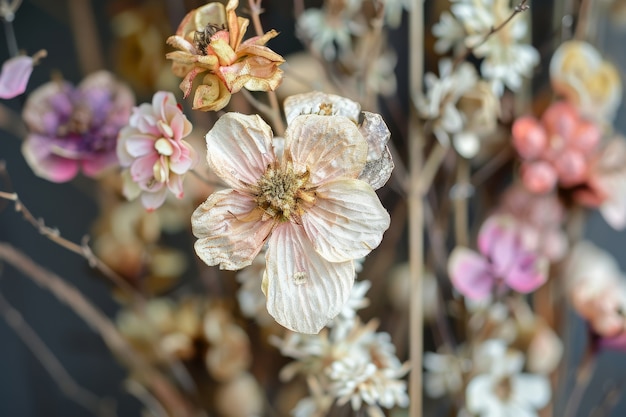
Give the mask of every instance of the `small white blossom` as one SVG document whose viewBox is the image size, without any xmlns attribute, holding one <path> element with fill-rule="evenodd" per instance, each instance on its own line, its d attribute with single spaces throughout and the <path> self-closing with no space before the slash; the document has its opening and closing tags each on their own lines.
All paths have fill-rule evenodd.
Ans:
<svg viewBox="0 0 626 417">
<path fill-rule="evenodd" d="M 498 340 L 489 340 L 480 346 L 476 356 L 479 362 L 475 364 L 475 368 L 484 372 L 474 377 L 469 383 L 466 389 L 466 406 L 468 411 L 480 417 L 538 417 L 536 410 L 540 409 L 547 405 L 551 396 L 550 384 L 546 376 L 521 373 L 523 365 L 523 356 L 520 352 L 508 349 L 504 341 Z"/>
</svg>

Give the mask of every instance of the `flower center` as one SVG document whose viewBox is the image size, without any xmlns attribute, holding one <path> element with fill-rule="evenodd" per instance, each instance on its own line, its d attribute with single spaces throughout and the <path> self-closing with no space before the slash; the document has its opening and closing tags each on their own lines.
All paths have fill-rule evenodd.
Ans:
<svg viewBox="0 0 626 417">
<path fill-rule="evenodd" d="M 193 41 L 198 51 L 203 55 L 207 55 L 207 48 L 210 44 L 212 36 L 216 33 L 227 28 L 224 24 L 218 24 L 210 23 L 205 26 L 203 30 L 195 32 Z"/>
<path fill-rule="evenodd" d="M 495 384 L 494 389 L 495 395 L 503 402 L 508 401 L 511 396 L 512 392 L 512 385 L 510 377 L 503 377 Z"/>
<path fill-rule="evenodd" d="M 309 178 L 309 171 L 302 174 L 297 174 L 290 163 L 285 170 L 280 167 L 269 165 L 257 184 L 256 202 L 261 209 L 270 216 L 280 221 L 284 221 L 289 220 L 294 213 L 299 215 L 299 204 L 303 201 L 313 202 L 314 196 L 311 192 L 307 192 L 304 188 Z"/>
</svg>

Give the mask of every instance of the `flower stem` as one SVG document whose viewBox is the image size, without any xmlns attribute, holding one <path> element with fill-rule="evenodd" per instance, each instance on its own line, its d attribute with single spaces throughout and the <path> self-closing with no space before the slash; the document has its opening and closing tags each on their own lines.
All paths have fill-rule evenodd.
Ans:
<svg viewBox="0 0 626 417">
<path fill-rule="evenodd" d="M 590 382 L 595 369 L 596 361 L 596 353 L 593 347 L 593 342 L 589 342 L 586 352 L 577 370 L 576 379 L 574 388 L 570 394 L 562 417 L 575 417 L 581 401 Z"/>
<path fill-rule="evenodd" d="M 423 162 L 424 134 L 416 109 L 412 105 L 409 123 L 409 162 L 410 178 L 408 203 L 409 207 L 409 252 L 411 300 L 409 314 L 409 332 L 410 342 L 409 352 L 411 369 L 409 383 L 409 395 L 410 401 L 409 416 L 414 417 L 422 417 L 422 380 L 423 332 L 422 279 L 424 268 L 424 195 L 421 178 Z M 424 45 L 424 7 L 423 0 L 412 0 L 410 18 L 409 48 L 410 52 L 409 71 L 409 84 L 411 95 L 416 97 L 422 90 L 422 80 L 424 69 L 423 49 Z"/>
<path fill-rule="evenodd" d="M 44 236 L 60 246 L 70 251 L 83 257 L 91 267 L 98 270 L 108 279 L 122 290 L 131 295 L 134 300 L 142 303 L 145 302 L 143 295 L 129 284 L 126 280 L 115 272 L 95 255 L 88 244 L 89 238 L 86 234 L 80 244 L 75 243 L 61 236 L 59 230 L 48 227 L 42 219 L 36 219 L 25 205 L 21 201 L 16 193 L 8 193 L 0 190 L 0 199 L 12 201 L 16 211 L 22 214 L 23 218 Z"/>
<path fill-rule="evenodd" d="M 283 122 L 277 97 L 275 91 L 267 91 L 271 109 L 270 116 L 272 120 L 275 136 L 283 136 L 285 131 L 285 126 Z M 262 36 L 264 33 L 260 18 L 260 14 L 264 11 L 261 7 L 261 0 L 249 0 L 249 4 L 251 16 L 255 30 L 258 36 Z"/>
<path fill-rule="evenodd" d="M 59 301 L 69 307 L 102 337 L 108 347 L 141 383 L 146 384 L 164 406 L 177 416 L 184 417 L 196 416 L 192 407 L 165 376 L 145 360 L 129 343 L 110 320 L 98 309 L 77 289 L 60 277 L 44 269 L 27 256 L 7 243 L 0 242 L 0 259 L 13 267 L 36 283 L 56 296 Z"/>
<path fill-rule="evenodd" d="M 26 346 L 38 360 L 55 382 L 59 388 L 68 398 L 92 413 L 98 416 L 115 416 L 114 403 L 111 399 L 100 398 L 91 392 L 86 390 L 77 383 L 63 366 L 59 360 L 46 345 L 43 341 L 24 319 L 20 312 L 16 309 L 0 294 L 0 313 L 9 327 L 13 330 Z"/>
<path fill-rule="evenodd" d="M 468 232 L 469 228 L 468 223 L 468 195 L 461 195 L 454 199 L 455 238 L 455 244 L 461 246 L 469 246 L 469 241 Z M 457 178 L 456 185 L 462 187 L 468 186 L 470 181 L 470 166 L 468 161 L 459 156 L 457 166 Z"/>
<path fill-rule="evenodd" d="M 3 18 L 4 29 L 7 42 L 8 51 L 10 56 L 13 57 L 17 56 L 19 52 L 16 38 L 12 23 L 12 21 L 5 18 Z"/>
</svg>

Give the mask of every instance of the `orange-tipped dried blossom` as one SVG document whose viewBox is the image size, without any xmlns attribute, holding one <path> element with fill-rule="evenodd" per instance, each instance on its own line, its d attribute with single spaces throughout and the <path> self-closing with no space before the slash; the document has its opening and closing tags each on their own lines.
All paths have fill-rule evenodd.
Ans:
<svg viewBox="0 0 626 417">
<path fill-rule="evenodd" d="M 244 88 L 254 91 L 276 90 L 282 80 L 282 71 L 278 67 L 285 59 L 264 45 L 278 34 L 274 29 L 261 36 L 255 36 L 243 42 L 243 38 L 250 20 L 236 16 L 235 11 L 238 5 L 238 0 L 229 0 L 227 6 L 217 2 L 209 3 L 188 13 L 179 26 L 175 35 L 168 38 L 167 43 L 180 50 L 166 54 L 167 58 L 173 60 L 172 69 L 177 76 L 184 77 L 180 87 L 186 98 L 193 89 L 193 82 L 197 75 L 203 74 L 201 85 L 196 88 L 192 108 L 203 111 L 220 110 L 228 104 L 231 95 Z"/>
</svg>

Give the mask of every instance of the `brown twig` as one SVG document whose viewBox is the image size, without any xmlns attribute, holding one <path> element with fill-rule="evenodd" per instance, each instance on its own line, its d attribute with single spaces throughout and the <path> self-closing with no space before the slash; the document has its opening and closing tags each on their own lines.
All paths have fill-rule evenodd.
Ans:
<svg viewBox="0 0 626 417">
<path fill-rule="evenodd" d="M 115 355 L 130 371 L 137 380 L 146 385 L 159 400 L 167 410 L 177 416 L 184 417 L 190 417 L 194 415 L 193 408 L 178 391 L 169 380 L 150 364 L 133 348 L 110 320 L 74 287 L 57 275 L 46 270 L 37 264 L 30 258 L 7 243 L 0 242 L 0 260 L 4 261 L 45 289 L 51 292 L 61 302 L 69 307 L 102 337 L 107 346 Z"/>
<path fill-rule="evenodd" d="M 24 319 L 20 312 L 11 305 L 0 292 L 0 313 L 6 322 L 13 330 L 41 364 L 58 386 L 61 391 L 71 400 L 97 416 L 116 416 L 114 400 L 109 398 L 101 398 L 77 384 L 55 355 L 50 350 L 37 334 Z"/>
<path fill-rule="evenodd" d="M 416 109 L 412 106 L 409 124 L 409 162 L 410 178 L 408 203 L 409 207 L 409 254 L 411 302 L 409 312 L 409 353 L 411 368 L 409 380 L 409 395 L 410 401 L 409 416 L 414 417 L 422 417 L 422 389 L 423 333 L 423 313 L 422 296 L 424 265 L 424 194 L 422 189 L 423 153 L 425 137 Z M 411 4 L 409 46 L 410 53 L 409 70 L 410 77 L 409 84 L 411 95 L 416 96 L 421 93 L 424 68 L 423 46 L 424 42 L 424 7 L 423 0 L 413 0 Z"/>
<path fill-rule="evenodd" d="M 280 108 L 276 94 L 274 91 L 267 91 L 271 110 L 270 116 L 272 120 L 275 136 L 283 136 L 285 131 L 285 126 L 282 119 Z M 262 0 L 249 0 L 250 13 L 257 35 L 261 37 L 264 33 L 260 18 L 260 14 L 264 11 L 261 7 Z"/>
<path fill-rule="evenodd" d="M 591 342 L 588 345 L 586 352 L 579 365 L 576 376 L 575 385 L 569 396 L 565 409 L 562 415 L 565 417 L 575 417 L 582 399 L 594 373 L 596 362 L 596 353 Z"/>
<path fill-rule="evenodd" d="M 60 246 L 70 251 L 83 257 L 88 263 L 90 267 L 99 271 L 114 284 L 124 291 L 136 301 L 145 302 L 144 297 L 123 278 L 97 257 L 93 252 L 89 245 L 89 236 L 85 235 L 82 240 L 81 244 L 75 243 L 61 236 L 59 230 L 47 227 L 43 219 L 36 219 L 27 207 L 22 202 L 16 193 L 9 193 L 0 191 L 0 199 L 8 200 L 13 202 L 16 211 L 22 214 L 23 218 L 44 236 Z"/>
</svg>

